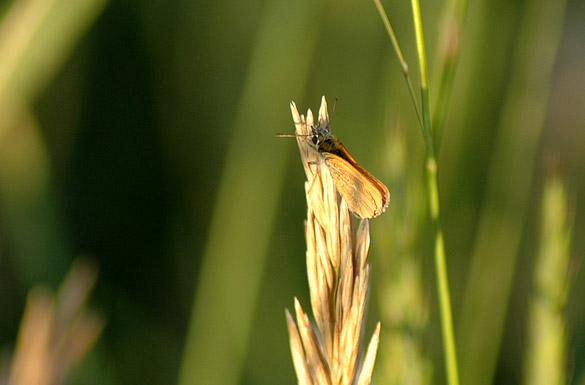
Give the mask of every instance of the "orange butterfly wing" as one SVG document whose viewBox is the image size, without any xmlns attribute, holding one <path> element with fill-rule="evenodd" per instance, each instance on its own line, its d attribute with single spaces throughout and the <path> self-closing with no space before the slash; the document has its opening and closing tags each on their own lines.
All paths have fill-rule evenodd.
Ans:
<svg viewBox="0 0 585 385">
<path fill-rule="evenodd" d="M 341 152 L 343 157 L 327 152 L 321 152 L 324 164 L 328 167 L 332 178 L 337 189 L 340 194 L 345 200 L 350 211 L 360 218 L 373 218 L 383 213 L 389 204 L 390 196 L 389 192 L 384 184 L 374 177 L 364 169 L 356 162 L 342 145 Z"/>
</svg>

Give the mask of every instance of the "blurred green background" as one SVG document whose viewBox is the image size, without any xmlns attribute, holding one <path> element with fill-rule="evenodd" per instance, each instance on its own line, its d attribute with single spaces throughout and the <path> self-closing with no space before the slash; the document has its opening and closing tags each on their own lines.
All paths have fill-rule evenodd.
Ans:
<svg viewBox="0 0 585 385">
<path fill-rule="evenodd" d="M 304 178 L 294 140 L 276 139 L 273 133 L 294 131 L 288 104 L 294 100 L 303 114 L 309 107 L 317 112 L 321 95 L 339 99 L 333 118 L 333 130 L 360 163 L 387 184 L 393 197 L 387 214 L 372 222 L 372 291 L 366 336 L 377 319 L 388 329 L 399 318 L 397 329 L 414 336 L 428 376 L 422 383 L 444 383 L 441 341 L 433 269 L 431 233 L 426 215 L 423 181 L 424 144 L 400 67 L 372 1 L 185 1 L 27 0 L 2 3 L 0 38 L 0 343 L 6 353 L 14 345 L 28 290 L 41 283 L 55 290 L 74 260 L 83 257 L 95 261 L 101 271 L 90 304 L 105 314 L 108 322 L 99 342 L 71 377 L 74 384 L 295 384 L 283 309 L 292 307 L 294 295 L 308 308 L 308 291 L 304 269 Z M 462 383 L 516 384 L 523 381 L 535 263 L 541 241 L 541 204 L 544 187 L 553 176 L 563 181 L 567 199 L 567 226 L 572 232 L 566 280 L 558 284 L 566 289 L 566 383 L 585 384 L 585 282 L 582 270 L 585 235 L 585 1 L 552 2 L 548 0 L 498 1 L 478 0 L 469 3 L 439 160 L 439 187 Z M 445 40 L 447 3 L 424 1 L 422 5 L 433 106 L 437 105 L 441 58 L 451 45 Z M 416 88 L 418 81 L 409 1 L 383 3 L 408 61 Z M 391 383 L 385 352 L 391 349 L 382 338 L 375 382 Z M 411 295 L 421 308 L 405 319 L 395 314 Z M 401 295 L 392 288 L 408 276 L 413 286 Z M 416 264 L 405 269 L 405 255 Z"/>
</svg>

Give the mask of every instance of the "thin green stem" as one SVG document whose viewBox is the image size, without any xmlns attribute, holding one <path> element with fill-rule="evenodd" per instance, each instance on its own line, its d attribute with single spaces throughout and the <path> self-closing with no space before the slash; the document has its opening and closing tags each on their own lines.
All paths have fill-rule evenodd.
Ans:
<svg viewBox="0 0 585 385">
<path fill-rule="evenodd" d="M 427 149 L 427 156 L 434 158 L 434 149 L 432 135 L 430 115 L 430 101 L 428 87 L 428 73 L 427 68 L 422 25 L 422 21 L 420 15 L 420 8 L 418 0 L 412 0 L 411 2 L 413 11 L 414 23 L 416 36 L 417 56 L 419 60 L 420 82 L 421 91 L 422 113 L 423 121 L 422 123 L 423 135 Z"/>
<path fill-rule="evenodd" d="M 427 150 L 425 172 L 426 170 L 429 205 L 433 224 L 435 239 L 435 245 L 434 250 L 437 287 L 441 321 L 441 326 L 444 345 L 445 363 L 448 385 L 458 385 L 459 381 L 454 337 L 450 296 L 443 235 L 440 220 L 440 206 L 437 177 L 437 165 L 433 143 L 432 131 L 430 115 L 430 103 L 428 87 L 428 74 L 419 0 L 411 0 L 416 38 L 417 50 L 417 55 L 419 63 L 423 122 L 423 134 Z"/>
<path fill-rule="evenodd" d="M 448 385 L 459 385 L 459 380 L 453 326 L 449 287 L 443 235 L 440 220 L 440 207 L 438 191 L 437 170 L 437 164 L 433 142 L 433 134 L 430 110 L 430 100 L 428 86 L 428 75 L 419 0 L 411 0 L 416 37 L 417 53 L 419 62 L 421 93 L 422 113 L 419 109 L 409 76 L 408 67 L 387 16 L 379 0 L 373 0 L 381 17 L 398 58 L 414 104 L 422 131 L 427 151 L 425 172 L 426 171 L 429 204 L 433 224 L 435 239 L 434 249 L 438 296 L 441 318 L 442 334 L 444 342 L 445 363 Z"/>
<path fill-rule="evenodd" d="M 422 128 L 423 122 L 421 114 L 409 74 L 409 69 L 408 65 L 403 56 L 400 46 L 394 33 L 393 29 L 385 11 L 380 1 L 381 0 L 373 0 L 376 7 L 380 16 L 385 27 L 394 49 L 397 56 L 400 62 L 403 75 L 407 84 L 412 101 L 415 108 L 417 118 Z"/>
<path fill-rule="evenodd" d="M 445 366 L 447 377 L 447 383 L 450 385 L 458 385 L 459 381 L 458 368 L 454 335 L 451 304 L 446 261 L 444 241 L 442 229 L 440 223 L 440 210 L 437 179 L 437 165 L 435 159 L 427 157 L 426 174 L 427 178 L 428 196 L 433 225 L 435 239 L 434 250 L 437 289 L 438 294 L 441 322 L 441 327 L 444 344 Z"/>
</svg>

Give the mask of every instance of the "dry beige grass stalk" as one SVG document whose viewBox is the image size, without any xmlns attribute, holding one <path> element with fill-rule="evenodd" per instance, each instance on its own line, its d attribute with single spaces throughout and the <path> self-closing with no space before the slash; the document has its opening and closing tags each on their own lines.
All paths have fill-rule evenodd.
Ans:
<svg viewBox="0 0 585 385">
<path fill-rule="evenodd" d="M 291 102 L 291 109 L 296 128 L 297 140 L 307 178 L 305 185 L 308 210 L 305 228 L 307 247 L 306 260 L 311 303 L 316 326 L 312 324 L 295 297 L 296 325 L 291 314 L 286 311 L 293 361 L 299 384 L 364 385 L 370 383 L 379 340 L 380 327 L 378 323 L 363 359 L 360 356 L 364 316 L 369 285 L 370 267 L 367 263 L 367 254 L 369 246 L 369 219 L 361 220 L 356 233 L 353 224 L 353 219 L 344 200 L 337 193 L 327 167 L 321 165 L 319 154 L 311 144 L 309 133 L 313 127 L 322 127 L 330 124 L 325 97 L 323 97 L 316 125 L 310 109 L 305 117 L 299 114 L 295 104 Z"/>
</svg>

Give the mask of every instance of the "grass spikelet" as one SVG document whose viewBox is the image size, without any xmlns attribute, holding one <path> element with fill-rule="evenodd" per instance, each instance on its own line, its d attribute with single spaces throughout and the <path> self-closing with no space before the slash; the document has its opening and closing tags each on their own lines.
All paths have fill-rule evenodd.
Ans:
<svg viewBox="0 0 585 385">
<path fill-rule="evenodd" d="M 360 356 L 363 331 L 363 323 L 369 286 L 370 268 L 366 260 L 370 242 L 369 231 L 369 220 L 365 219 L 360 222 L 356 231 L 346 203 L 338 194 L 327 168 L 321 165 L 318 152 L 310 144 L 308 137 L 312 128 L 329 124 L 329 119 L 326 100 L 323 96 L 316 125 L 310 109 L 305 117 L 299 114 L 295 104 L 291 102 L 291 111 L 296 128 L 297 140 L 307 179 L 305 189 L 308 209 L 305 230 L 307 247 L 306 260 L 310 296 L 315 325 L 311 324 L 299 301 L 295 298 L 296 324 L 290 312 L 286 311 L 292 357 L 299 384 L 355 384 L 366 385 L 370 383 L 379 341 L 380 323 L 376 327 L 363 360 Z"/>
</svg>

